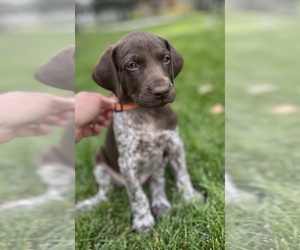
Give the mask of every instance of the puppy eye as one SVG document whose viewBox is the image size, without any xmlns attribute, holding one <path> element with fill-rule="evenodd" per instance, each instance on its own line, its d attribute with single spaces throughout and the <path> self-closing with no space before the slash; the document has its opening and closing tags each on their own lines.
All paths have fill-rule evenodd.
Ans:
<svg viewBox="0 0 300 250">
<path fill-rule="evenodd" d="M 168 55 L 166 55 L 163 60 L 164 65 L 165 64 L 169 64 L 171 60 L 170 56 Z"/>
<path fill-rule="evenodd" d="M 138 67 L 136 63 L 134 62 L 132 62 L 127 65 L 127 69 L 132 70 L 136 69 Z"/>
</svg>

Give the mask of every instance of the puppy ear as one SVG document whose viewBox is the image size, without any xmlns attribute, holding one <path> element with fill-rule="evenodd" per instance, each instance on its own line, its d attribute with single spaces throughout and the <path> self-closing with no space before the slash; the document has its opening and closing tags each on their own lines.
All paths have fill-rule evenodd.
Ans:
<svg viewBox="0 0 300 250">
<path fill-rule="evenodd" d="M 35 79 L 43 83 L 57 88 L 74 91 L 74 60 L 75 46 L 68 46 L 57 53 L 50 58 L 47 62 L 37 69 L 34 75 Z"/>
<path fill-rule="evenodd" d="M 118 78 L 117 67 L 115 63 L 114 56 L 115 58 L 115 46 L 110 46 L 104 53 L 95 67 L 92 74 L 92 77 L 95 82 L 102 87 L 113 92 L 120 100 L 122 93 L 120 82 Z"/>
<path fill-rule="evenodd" d="M 180 72 L 183 66 L 183 58 L 174 48 L 167 40 L 165 40 L 166 46 L 168 50 L 169 50 L 171 54 L 172 72 L 172 82 Z"/>
</svg>

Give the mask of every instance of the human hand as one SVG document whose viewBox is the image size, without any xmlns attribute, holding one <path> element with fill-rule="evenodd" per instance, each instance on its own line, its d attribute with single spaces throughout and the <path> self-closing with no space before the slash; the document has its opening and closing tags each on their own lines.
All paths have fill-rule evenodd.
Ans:
<svg viewBox="0 0 300 250">
<path fill-rule="evenodd" d="M 87 137 L 99 134 L 102 126 L 108 126 L 109 122 L 111 118 L 112 114 L 111 110 L 115 102 L 115 100 L 111 98 L 106 97 L 96 93 L 85 92 L 81 92 L 75 95 L 75 110 L 76 108 L 75 117 L 75 142 L 80 141 L 83 137 Z"/>
<path fill-rule="evenodd" d="M 52 126 L 64 126 L 68 123 L 66 121 L 74 116 L 74 97 L 64 98 L 49 94 L 40 93 L 18 92 L 11 92 L 0 95 L 0 143 L 5 142 L 17 137 L 25 137 L 49 134 L 52 130 Z"/>
</svg>

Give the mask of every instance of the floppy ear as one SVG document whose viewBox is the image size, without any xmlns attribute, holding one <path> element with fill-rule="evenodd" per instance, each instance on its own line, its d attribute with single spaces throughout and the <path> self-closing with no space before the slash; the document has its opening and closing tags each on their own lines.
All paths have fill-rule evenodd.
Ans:
<svg viewBox="0 0 300 250">
<path fill-rule="evenodd" d="M 115 63 L 114 56 L 115 58 L 115 46 L 110 46 L 104 53 L 95 67 L 92 74 L 92 77 L 95 82 L 102 87 L 113 92 L 119 99 L 121 99 L 122 93 L 120 82 L 118 78 L 117 67 Z"/>
<path fill-rule="evenodd" d="M 168 50 L 169 50 L 171 54 L 172 72 L 171 71 L 172 77 L 172 83 L 175 77 L 179 74 L 183 66 L 183 58 L 174 48 L 167 40 L 165 40 L 166 46 Z"/>
<path fill-rule="evenodd" d="M 74 60 L 75 46 L 68 46 L 57 53 L 50 58 L 47 62 L 37 69 L 34 75 L 35 79 L 43 83 L 57 88 L 74 91 Z"/>
</svg>

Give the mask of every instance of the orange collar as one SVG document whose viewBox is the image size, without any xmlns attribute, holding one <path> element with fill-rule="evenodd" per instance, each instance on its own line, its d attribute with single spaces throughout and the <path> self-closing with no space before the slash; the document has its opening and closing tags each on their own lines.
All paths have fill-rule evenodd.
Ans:
<svg viewBox="0 0 300 250">
<path fill-rule="evenodd" d="M 135 109 L 139 107 L 136 103 L 128 103 L 124 104 L 116 103 L 113 108 L 112 111 L 116 112 L 120 112 L 124 111 L 131 110 Z"/>
<path fill-rule="evenodd" d="M 129 110 L 132 110 L 138 108 L 139 106 L 138 104 L 131 102 L 133 103 L 124 103 L 126 104 L 115 103 L 112 109 L 112 111 L 117 112 L 121 112 Z M 114 95 L 112 95 L 112 99 L 113 97 L 116 101 L 117 99 L 118 98 Z"/>
</svg>

